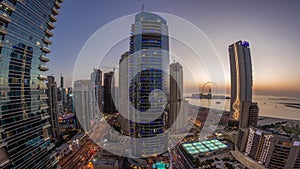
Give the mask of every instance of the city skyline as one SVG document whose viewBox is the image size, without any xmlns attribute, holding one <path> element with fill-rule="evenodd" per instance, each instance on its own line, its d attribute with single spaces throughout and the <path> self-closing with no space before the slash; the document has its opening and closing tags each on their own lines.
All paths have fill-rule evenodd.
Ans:
<svg viewBox="0 0 300 169">
<path fill-rule="evenodd" d="M 155 5 L 156 1 L 143 1 L 146 11 L 158 11 L 173 14 L 188 20 L 194 24 L 205 33 L 214 45 L 220 56 L 224 68 L 227 81 L 227 87 L 229 90 L 229 62 L 227 49 L 227 45 L 232 43 L 241 39 L 248 40 L 252 48 L 254 81 L 254 94 L 279 95 L 285 95 L 298 96 L 300 91 L 300 81 L 297 75 L 300 71 L 297 65 L 298 61 L 297 56 L 297 44 L 299 23 L 296 20 L 300 14 L 295 8 L 299 2 L 295 1 L 290 1 L 290 3 L 275 1 L 257 2 L 235 2 L 233 1 L 217 3 L 225 3 L 222 5 L 217 5 L 209 10 L 204 8 L 215 6 L 216 2 L 206 3 L 202 3 L 195 1 L 184 2 L 178 1 L 161 1 L 159 6 Z M 50 73 L 57 77 L 61 72 L 65 75 L 72 74 L 76 58 L 85 42 L 95 31 L 111 21 L 125 15 L 140 12 L 142 2 L 130 1 L 126 1 L 117 4 L 113 2 L 94 2 L 99 5 L 93 5 L 87 4 L 89 8 L 101 8 L 90 13 L 82 13 L 79 21 L 87 25 L 79 28 L 74 27 L 79 22 L 70 20 L 77 8 L 76 3 L 66 2 L 65 3 L 57 24 L 57 29 L 53 32 L 58 35 L 53 38 L 54 44 L 50 48 L 54 50 L 51 54 L 52 61 L 49 66 L 55 66 L 55 70 L 51 69 Z M 109 7 L 118 8 L 119 5 L 123 7 L 119 11 L 111 12 Z M 66 77 L 66 84 L 71 86 L 71 77 Z M 233 7 L 229 6 L 234 3 L 234 8 L 239 9 L 236 16 Z M 254 12 L 252 7 L 257 6 L 260 2 L 260 7 Z M 91 18 L 91 21 L 83 20 L 83 18 Z M 181 9 L 177 6 L 185 6 L 186 8 Z M 78 40 L 72 41 L 75 36 Z M 247 9 L 243 6 L 250 6 Z M 64 23 L 59 21 L 64 19 Z M 218 6 L 224 6 L 222 9 Z M 120 55 L 124 51 L 120 51 Z M 200 86 L 205 82 L 201 82 Z M 100 22 L 93 22 L 96 20 Z"/>
<path fill-rule="evenodd" d="M 300 168 L 300 90 L 298 44 L 300 11 L 296 8 L 300 3 L 296 1 L 283 2 L 278 0 L 254 1 L 249 2 L 236 0 L 199 2 L 199 0 L 150 0 L 96 1 L 82 4 L 87 1 L 41 0 L 37 1 L 23 0 L 0 0 L 0 169 L 21 168 L 82 169 L 104 168 L 121 169 L 168 169 L 230 168 L 281 169 Z"/>
</svg>

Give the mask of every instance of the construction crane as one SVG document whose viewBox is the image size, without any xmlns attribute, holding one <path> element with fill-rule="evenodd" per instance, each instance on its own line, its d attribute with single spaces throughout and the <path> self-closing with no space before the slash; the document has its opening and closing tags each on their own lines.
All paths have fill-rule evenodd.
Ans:
<svg viewBox="0 0 300 169">
<path fill-rule="evenodd" d="M 100 66 L 100 69 L 113 69 L 113 72 L 115 72 L 115 69 L 120 69 L 118 67 L 114 66 Z"/>
</svg>

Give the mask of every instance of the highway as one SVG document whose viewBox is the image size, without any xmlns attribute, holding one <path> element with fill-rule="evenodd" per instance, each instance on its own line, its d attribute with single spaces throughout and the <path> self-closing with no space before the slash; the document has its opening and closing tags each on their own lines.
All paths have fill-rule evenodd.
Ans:
<svg viewBox="0 0 300 169">
<path fill-rule="evenodd" d="M 81 162 L 83 158 L 87 155 L 90 148 L 90 145 L 92 145 L 92 141 L 90 140 L 89 140 L 85 142 L 77 152 L 78 153 L 76 153 L 65 162 L 61 167 L 63 169 L 80 169 L 81 167 Z"/>
</svg>

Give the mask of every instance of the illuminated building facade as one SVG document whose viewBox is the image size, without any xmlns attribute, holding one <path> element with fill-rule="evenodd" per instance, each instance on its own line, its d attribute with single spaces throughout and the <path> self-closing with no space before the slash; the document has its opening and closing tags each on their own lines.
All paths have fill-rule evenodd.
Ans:
<svg viewBox="0 0 300 169">
<path fill-rule="evenodd" d="M 294 169 L 299 168 L 300 164 L 300 142 L 299 138 L 293 136 L 283 135 L 279 135 L 260 130 L 259 129 L 251 127 L 247 129 L 239 129 L 238 139 L 236 146 L 239 151 L 243 153 L 247 156 L 268 168 L 277 169 Z"/>
<path fill-rule="evenodd" d="M 234 121 L 238 122 L 240 128 L 245 128 L 251 125 L 256 124 L 255 119 L 256 115 L 254 116 L 249 113 L 258 113 L 258 111 L 249 111 L 252 104 L 252 84 L 253 86 L 252 77 L 252 70 L 251 57 L 250 52 L 249 43 L 245 41 L 239 41 L 229 46 L 230 65 L 231 75 L 231 102 L 230 106 L 231 116 Z M 254 122 L 250 121 L 254 119 Z"/>
</svg>

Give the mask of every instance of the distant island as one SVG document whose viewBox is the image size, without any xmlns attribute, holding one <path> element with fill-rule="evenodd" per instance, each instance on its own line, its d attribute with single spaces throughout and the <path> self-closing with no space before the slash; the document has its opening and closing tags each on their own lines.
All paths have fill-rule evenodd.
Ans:
<svg viewBox="0 0 300 169">
<path fill-rule="evenodd" d="M 219 95 L 203 94 L 192 94 L 192 96 L 187 96 L 186 98 L 201 99 L 231 99 L 229 96 Z"/>
<path fill-rule="evenodd" d="M 280 102 L 279 104 L 282 104 L 286 106 L 286 107 L 297 108 L 295 109 L 300 109 L 300 103 L 284 103 Z"/>
<path fill-rule="evenodd" d="M 268 98 L 268 100 L 279 100 L 283 101 L 288 100 L 295 100 L 297 99 L 289 98 Z"/>
</svg>

